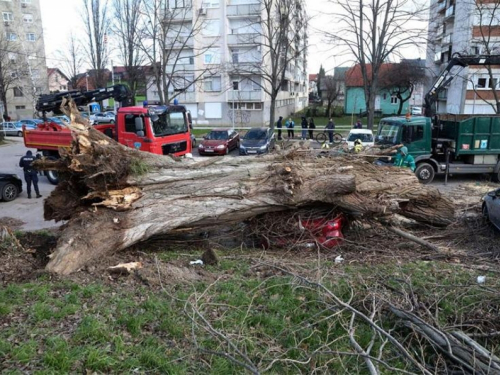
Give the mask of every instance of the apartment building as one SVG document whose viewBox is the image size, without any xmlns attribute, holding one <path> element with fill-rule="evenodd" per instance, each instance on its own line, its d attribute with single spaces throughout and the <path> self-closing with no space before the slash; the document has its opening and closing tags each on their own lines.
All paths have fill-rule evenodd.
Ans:
<svg viewBox="0 0 500 375">
<path fill-rule="evenodd" d="M 261 126 L 269 124 L 271 98 L 269 94 L 270 86 L 266 78 L 271 62 L 263 23 L 266 18 L 262 6 L 258 0 L 195 0 L 191 3 L 177 0 L 172 12 L 180 16 L 171 18 L 171 22 L 177 22 L 179 26 L 171 28 L 166 36 L 171 39 L 168 45 L 175 51 L 172 65 L 167 65 L 165 71 L 168 76 L 173 76 L 170 97 L 177 93 L 177 101 L 189 109 L 196 124 L 210 124 L 226 126 Z M 285 73 L 285 81 L 282 85 L 276 101 L 276 119 L 280 116 L 285 117 L 307 106 L 308 93 L 306 69 L 307 59 L 307 31 L 305 10 L 299 0 L 296 1 L 288 37 L 293 39 L 287 51 L 288 61 Z M 151 103 L 160 99 L 158 89 L 153 79 L 149 76 L 147 96 Z M 184 11 L 178 12 L 179 5 L 185 7 Z M 192 33 L 193 28 L 197 28 L 200 32 Z"/>
<path fill-rule="evenodd" d="M 48 84 L 40 6 L 40 0 L 0 0 L 0 11 L 2 15 L 0 42 L 0 55 L 1 65 L 0 72 L 4 86 L 0 88 L 1 110 L 6 110 L 12 119 L 32 118 L 37 96 L 48 91 Z"/>
<path fill-rule="evenodd" d="M 429 43 L 427 49 L 426 67 L 429 76 L 425 92 L 431 86 L 439 72 L 445 68 L 455 52 L 468 55 L 492 53 L 500 53 L 500 8 L 497 1 L 487 0 L 431 0 L 431 20 L 429 24 Z M 462 71 L 451 83 L 448 88 L 440 93 L 436 105 L 437 113 L 470 114 L 495 114 L 493 106 L 495 103 L 493 90 L 496 90 L 500 98 L 500 66 L 492 66 L 492 77 L 484 66 L 470 66 Z"/>
</svg>

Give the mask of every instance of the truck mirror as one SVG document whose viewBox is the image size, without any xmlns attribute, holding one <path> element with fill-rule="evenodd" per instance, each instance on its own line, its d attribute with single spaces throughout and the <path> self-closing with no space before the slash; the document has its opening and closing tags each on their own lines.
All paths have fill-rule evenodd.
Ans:
<svg viewBox="0 0 500 375">
<path fill-rule="evenodd" d="M 137 131 L 136 134 L 138 137 L 143 137 L 145 136 L 144 131 Z"/>
<path fill-rule="evenodd" d="M 144 134 L 144 125 L 143 118 L 139 116 L 138 116 L 136 117 L 135 118 L 135 128 L 136 132 L 142 131 Z"/>
</svg>

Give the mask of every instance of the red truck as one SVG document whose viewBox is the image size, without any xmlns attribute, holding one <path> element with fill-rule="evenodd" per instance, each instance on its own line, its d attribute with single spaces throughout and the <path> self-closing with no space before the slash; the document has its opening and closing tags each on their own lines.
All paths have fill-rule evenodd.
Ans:
<svg viewBox="0 0 500 375">
<path fill-rule="evenodd" d="M 157 154 L 181 156 L 191 152 L 192 148 L 189 123 L 185 107 L 180 105 L 146 107 L 124 106 L 117 111 L 115 124 L 107 124 L 93 125 L 96 129 L 123 144 L 129 147 Z M 49 158 L 59 158 L 59 148 L 68 148 L 71 143 L 71 133 L 68 128 L 46 121 L 34 130 L 24 129 L 24 142 L 26 147 L 35 148 Z M 123 103 L 127 100 L 129 92 L 125 85 L 117 85 L 112 87 L 83 93 L 75 92 L 61 93 L 43 96 L 38 100 L 37 110 L 44 112 L 57 111 L 60 106 L 63 97 L 71 96 L 79 106 L 113 97 Z M 58 183 L 57 173 L 49 171 L 45 174 L 52 184 Z"/>
</svg>

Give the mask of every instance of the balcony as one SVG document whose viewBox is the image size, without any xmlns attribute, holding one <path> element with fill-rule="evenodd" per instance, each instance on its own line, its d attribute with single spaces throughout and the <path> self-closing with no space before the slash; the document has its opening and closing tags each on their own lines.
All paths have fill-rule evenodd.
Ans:
<svg viewBox="0 0 500 375">
<path fill-rule="evenodd" d="M 256 101 L 260 102 L 264 100 L 263 99 L 262 90 L 246 91 L 238 91 L 230 90 L 232 91 L 228 91 L 228 101 Z"/>
<path fill-rule="evenodd" d="M 171 49 L 192 48 L 193 48 L 193 38 L 192 38 L 185 36 L 177 36 L 171 38 L 167 37 L 166 43 L 168 48 L 169 44 Z"/>
<path fill-rule="evenodd" d="M 442 42 L 443 46 L 445 44 L 451 44 L 451 38 L 452 34 L 448 34 L 444 36 Z"/>
<path fill-rule="evenodd" d="M 167 10 L 165 13 L 165 22 L 168 23 L 174 23 L 191 21 L 193 19 L 193 15 L 192 8 L 174 8 L 176 9 Z"/>
<path fill-rule="evenodd" d="M 446 7 L 446 3 L 444 1 L 443 3 L 441 3 L 437 6 L 436 11 L 436 12 L 441 13 L 445 11 Z"/>
<path fill-rule="evenodd" d="M 243 4 L 241 5 L 228 5 L 227 8 L 227 17 L 230 18 L 246 17 L 253 16 L 259 16 L 261 13 L 261 5 L 259 4 Z"/>
<path fill-rule="evenodd" d="M 235 63 L 231 63 L 229 67 L 229 71 L 238 73 L 242 74 L 255 73 L 259 73 L 261 70 L 261 62 L 240 62 L 242 61 Z"/>
<path fill-rule="evenodd" d="M 230 45 L 245 45 L 260 44 L 260 34 L 254 33 L 248 33 L 246 34 L 228 34 L 227 37 L 227 44 Z"/>
<path fill-rule="evenodd" d="M 187 71 L 193 71 L 194 69 L 194 64 L 181 64 L 177 63 L 179 64 L 172 64 L 166 65 L 165 70 L 166 73 L 178 72 Z"/>
<path fill-rule="evenodd" d="M 180 93 L 179 95 L 175 97 L 181 104 L 186 103 L 195 103 L 196 101 L 196 93 L 194 92 L 183 92 L 185 93 Z M 170 93 L 171 96 L 178 93 Z M 171 101 L 173 100 L 172 98 Z"/>
</svg>

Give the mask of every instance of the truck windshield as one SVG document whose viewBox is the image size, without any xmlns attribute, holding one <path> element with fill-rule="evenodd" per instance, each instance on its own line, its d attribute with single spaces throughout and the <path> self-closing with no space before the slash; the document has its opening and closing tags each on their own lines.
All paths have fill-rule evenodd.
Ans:
<svg viewBox="0 0 500 375">
<path fill-rule="evenodd" d="M 377 143 L 382 144 L 397 144 L 398 133 L 400 128 L 400 124 L 396 122 L 381 121 L 379 125 L 378 133 L 377 138 Z"/>
<path fill-rule="evenodd" d="M 153 127 L 153 132 L 155 136 L 163 136 L 184 133 L 188 132 L 188 127 L 183 112 L 172 112 L 170 113 L 166 112 L 158 115 L 158 119 L 156 121 L 152 121 Z"/>
</svg>

